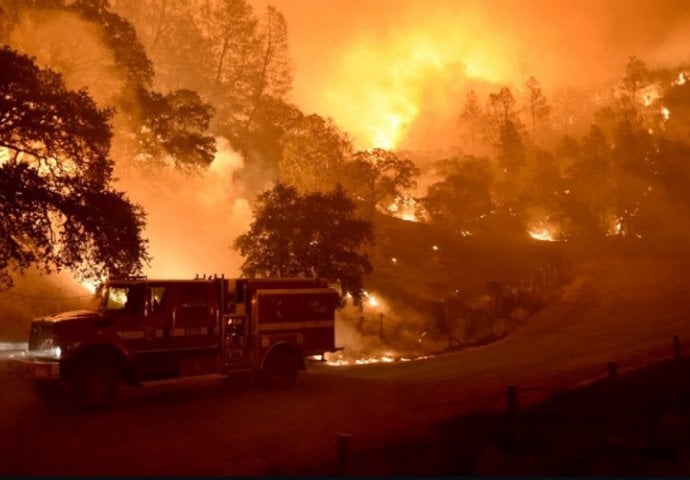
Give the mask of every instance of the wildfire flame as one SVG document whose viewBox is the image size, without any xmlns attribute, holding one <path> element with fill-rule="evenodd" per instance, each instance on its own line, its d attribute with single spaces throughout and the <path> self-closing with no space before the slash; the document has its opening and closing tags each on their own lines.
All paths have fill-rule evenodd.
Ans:
<svg viewBox="0 0 690 480">
<path fill-rule="evenodd" d="M 644 106 L 648 107 L 655 103 L 655 102 L 661 98 L 661 94 L 657 85 L 653 84 L 646 87 L 640 92 L 642 100 Z"/>
<path fill-rule="evenodd" d="M 536 222 L 528 228 L 527 232 L 531 238 L 540 241 L 556 242 L 557 241 L 564 240 L 557 224 L 550 221 L 547 219 Z"/>
<path fill-rule="evenodd" d="M 395 199 L 386 209 L 389 214 L 405 221 L 418 222 L 419 220 L 415 213 L 417 201 L 409 195 L 404 195 L 395 198 Z"/>
<path fill-rule="evenodd" d="M 334 367 L 349 366 L 358 366 L 376 364 L 388 364 L 398 362 L 409 362 L 415 360 L 420 360 L 430 358 L 430 355 L 418 354 L 400 354 L 395 352 L 387 351 L 380 353 L 353 355 L 341 351 L 333 353 L 327 353 L 315 360 L 325 361 L 327 365 Z"/>
<path fill-rule="evenodd" d="M 359 148 L 376 148 L 393 149 L 398 147 L 424 108 L 438 111 L 447 109 L 447 92 L 442 92 L 441 84 L 459 85 L 468 80 L 477 79 L 492 82 L 504 82 L 512 78 L 514 67 L 499 52 L 511 44 L 511 39 L 503 38 L 503 33 L 494 33 L 490 36 L 466 19 L 460 24 L 444 15 L 431 15 L 428 20 L 434 28 L 425 29 L 418 20 L 408 26 L 398 28 L 395 33 L 383 38 L 364 34 L 349 44 L 347 49 L 339 58 L 338 64 L 325 82 L 329 86 L 321 105 L 336 121 L 352 133 Z"/>
<path fill-rule="evenodd" d="M 94 294 L 99 286 L 100 282 L 96 281 L 85 280 L 79 282 L 83 288 L 87 290 L 89 293 Z"/>
<path fill-rule="evenodd" d="M 607 236 L 624 236 L 625 234 L 623 229 L 622 218 L 616 216 L 611 223 L 609 227 L 607 232 Z"/>
<path fill-rule="evenodd" d="M 533 230 L 528 231 L 528 233 L 533 239 L 541 241 L 547 241 L 551 242 L 556 241 L 552 234 L 548 229 L 544 228 L 543 229 Z"/>
</svg>

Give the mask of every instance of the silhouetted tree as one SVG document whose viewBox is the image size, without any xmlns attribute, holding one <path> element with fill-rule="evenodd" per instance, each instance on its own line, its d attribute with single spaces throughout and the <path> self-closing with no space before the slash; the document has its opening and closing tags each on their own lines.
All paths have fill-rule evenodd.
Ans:
<svg viewBox="0 0 690 480">
<path fill-rule="evenodd" d="M 515 110 L 516 106 L 516 101 L 511 90 L 507 87 L 503 87 L 496 93 L 491 93 L 488 98 L 486 110 L 486 115 L 490 129 L 491 139 L 494 143 L 498 143 L 500 140 L 501 131 L 508 122 L 517 123 L 517 115 Z"/>
<path fill-rule="evenodd" d="M 569 162 L 566 166 L 564 176 L 564 190 L 566 194 L 563 198 L 563 205 L 565 213 L 572 221 L 573 232 L 577 235 L 602 235 L 607 233 L 609 219 L 611 207 L 612 183 L 614 179 L 610 176 L 611 166 L 611 150 L 608 142 L 602 130 L 596 125 L 592 125 L 588 134 L 584 136 L 579 142 L 571 138 L 564 138 L 557 152 L 559 156 L 568 158 Z"/>
<path fill-rule="evenodd" d="M 426 196 L 420 200 L 422 206 L 431 223 L 458 234 L 464 231 L 472 231 L 483 217 L 489 214 L 493 207 L 491 196 L 491 186 L 493 177 L 489 160 L 482 157 L 465 156 L 461 159 L 454 158 L 440 162 L 437 168 L 443 180 L 431 185 Z"/>
<path fill-rule="evenodd" d="M 30 50 L 41 56 L 42 63 L 95 90 L 108 90 L 99 100 L 101 105 L 113 106 L 117 114 L 114 118 L 114 128 L 119 140 L 117 147 L 123 149 L 123 157 L 162 161 L 179 166 L 192 167 L 206 166 L 212 161 L 215 150 L 214 140 L 207 132 L 211 114 L 210 106 L 203 103 L 198 95 L 182 90 L 163 95 L 153 91 L 154 69 L 131 23 L 125 18 L 110 11 L 108 0 L 76 0 L 72 2 L 58 0 L 49 2 L 24 2 L 17 10 L 17 15 L 25 14 L 34 30 L 50 19 L 52 13 L 62 14 L 64 18 L 79 19 L 98 29 L 100 43 L 88 52 L 94 57 L 83 63 L 79 58 L 83 53 L 83 45 L 72 45 L 58 34 L 48 43 L 32 44 Z M 93 42 L 93 36 L 81 36 L 82 41 Z M 84 22 L 75 22 L 75 26 L 83 30 Z M 107 82 L 107 87 L 101 88 L 100 82 Z M 25 43 L 30 32 L 24 32 Z"/>
<path fill-rule="evenodd" d="M 526 88 L 526 107 L 529 117 L 533 142 L 537 144 L 537 124 L 545 121 L 550 113 L 551 109 L 542 90 L 541 85 L 535 77 L 530 77 L 525 84 Z"/>
<path fill-rule="evenodd" d="M 384 200 L 390 201 L 402 193 L 402 189 L 410 189 L 416 187 L 415 177 L 419 175 L 420 171 L 411 160 L 401 159 L 393 152 L 377 148 L 372 150 L 356 152 L 352 161 L 347 163 L 345 175 L 349 192 L 356 198 L 361 199 L 366 207 L 370 217 L 373 218 L 374 211 Z"/>
<path fill-rule="evenodd" d="M 103 31 L 103 39 L 113 54 L 120 73 L 124 77 L 125 86 L 118 99 L 117 105 L 130 119 L 139 150 L 146 159 L 169 160 L 178 167 L 196 168 L 208 166 L 214 158 L 215 144 L 213 137 L 207 133 L 212 113 L 211 107 L 203 102 L 197 93 L 189 90 L 179 90 L 163 95 L 151 90 L 154 76 L 153 66 L 131 23 L 124 18 L 110 11 L 108 0 L 77 0 L 71 8 L 85 19 L 98 25 Z"/>
<path fill-rule="evenodd" d="M 470 91 L 467 95 L 462 113 L 460 114 L 459 121 L 464 128 L 468 139 L 471 151 L 475 154 L 477 147 L 477 143 L 485 123 L 484 115 L 476 92 Z"/>
<path fill-rule="evenodd" d="M 156 86 L 166 91 L 181 89 L 189 89 L 199 92 L 202 98 L 208 98 L 210 91 L 209 83 L 213 77 L 214 68 L 210 41 L 202 31 L 199 19 L 204 8 L 199 8 L 198 2 L 183 0 L 113 0 L 111 9 L 131 22 L 149 57 L 155 66 L 156 75 L 155 80 Z"/>
<path fill-rule="evenodd" d="M 254 219 L 248 232 L 235 239 L 234 246 L 246 259 L 242 267 L 242 274 L 251 277 L 322 277 L 339 286 L 342 296 L 349 292 L 358 303 L 361 299 L 363 276 L 372 271 L 367 255 L 360 253 L 360 248 L 372 239 L 372 228 L 370 223 L 354 217 L 355 206 L 340 187 L 328 193 L 315 192 L 300 196 L 296 188 L 279 183 L 259 196 Z"/>
<path fill-rule="evenodd" d="M 513 175 L 526 164 L 526 156 L 525 147 L 521 133 L 519 129 L 519 124 L 512 120 L 507 120 L 507 122 L 501 126 L 497 146 L 499 150 L 497 158 L 506 173 Z"/>
<path fill-rule="evenodd" d="M 292 63 L 289 56 L 287 25 L 283 15 L 274 6 L 268 6 L 264 16 L 259 20 L 258 31 L 259 47 L 258 58 L 255 66 L 256 72 L 252 82 L 250 96 L 250 104 L 244 128 L 245 132 L 251 130 L 253 126 L 253 122 L 258 110 L 262 108 L 265 100 L 271 98 L 279 99 L 284 98 L 291 89 L 292 79 Z"/>
<path fill-rule="evenodd" d="M 627 95 L 632 101 L 636 101 L 638 92 L 651 83 L 651 74 L 643 61 L 636 56 L 632 56 L 626 65 L 625 72 L 621 83 L 621 87 L 625 95 Z"/>
<path fill-rule="evenodd" d="M 123 194 L 110 187 L 113 163 L 108 156 L 111 134 L 108 122 L 109 112 L 98 109 L 85 90 L 75 92 L 66 89 L 60 75 L 48 70 L 39 69 L 31 59 L 5 47 L 0 50 L 0 63 L 3 67 L 0 84 L 0 282 L 6 285 L 10 282 L 9 269 L 22 270 L 33 264 L 46 271 L 67 267 L 86 277 L 100 277 L 107 274 L 137 273 L 147 258 L 145 244 L 141 237 L 144 216 L 141 208 L 130 203 Z"/>
<path fill-rule="evenodd" d="M 194 169 L 208 166 L 213 160 L 215 152 L 215 139 L 207 133 L 211 114 L 211 107 L 203 103 L 196 92 L 189 90 L 177 90 L 166 95 L 140 89 L 137 93 L 138 102 L 144 112 L 137 123 L 142 124 L 137 136 L 141 153 L 153 160 L 169 161 L 180 169 Z"/>
<path fill-rule="evenodd" d="M 521 126 L 515 109 L 516 101 L 510 89 L 504 86 L 499 92 L 490 94 L 487 106 L 487 114 L 493 143 L 499 149 L 498 160 L 507 173 L 513 174 L 525 164 L 525 150 L 521 132 Z"/>
</svg>

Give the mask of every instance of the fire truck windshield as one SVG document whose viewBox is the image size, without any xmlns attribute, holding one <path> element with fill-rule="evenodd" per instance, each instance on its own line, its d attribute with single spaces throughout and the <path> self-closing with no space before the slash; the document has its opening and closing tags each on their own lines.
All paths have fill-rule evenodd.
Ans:
<svg viewBox="0 0 690 480">
<path fill-rule="evenodd" d="M 100 310 L 103 303 L 104 295 L 106 290 L 103 284 L 100 284 L 96 289 L 92 297 L 89 301 L 87 306 L 87 310 L 96 311 Z"/>
<path fill-rule="evenodd" d="M 110 285 L 102 290 L 101 295 L 98 291 L 93 301 L 97 309 L 102 311 L 109 310 L 121 310 L 128 308 L 133 296 L 133 286 L 120 286 Z"/>
</svg>

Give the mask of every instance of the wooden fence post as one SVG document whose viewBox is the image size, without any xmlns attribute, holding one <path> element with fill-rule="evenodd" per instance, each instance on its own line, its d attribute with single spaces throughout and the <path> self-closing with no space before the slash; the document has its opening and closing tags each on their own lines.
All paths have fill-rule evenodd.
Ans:
<svg viewBox="0 0 690 480">
<path fill-rule="evenodd" d="M 608 376 L 611 386 L 615 385 L 617 381 L 617 363 L 615 362 L 609 362 L 608 365 Z"/>
<path fill-rule="evenodd" d="M 682 355 L 680 339 L 678 335 L 674 335 L 673 338 L 673 359 L 676 361 L 680 361 Z"/>
<path fill-rule="evenodd" d="M 352 435 L 351 434 L 339 433 L 336 437 L 336 452 L 337 456 L 336 465 L 337 475 L 348 475 L 350 468 L 349 469 L 350 458 L 350 443 Z"/>
<path fill-rule="evenodd" d="M 507 385 L 506 396 L 507 429 L 508 427 L 507 436 L 507 442 L 510 447 L 517 445 L 518 435 L 518 411 L 519 407 L 518 402 L 518 387 L 514 384 Z"/>
</svg>

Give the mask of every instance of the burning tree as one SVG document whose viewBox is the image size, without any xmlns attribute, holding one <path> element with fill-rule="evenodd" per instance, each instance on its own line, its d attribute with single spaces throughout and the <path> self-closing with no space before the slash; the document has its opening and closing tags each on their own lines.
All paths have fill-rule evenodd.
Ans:
<svg viewBox="0 0 690 480">
<path fill-rule="evenodd" d="M 279 184 L 258 196 L 254 220 L 248 232 L 235 239 L 234 246 L 246 259 L 242 267 L 242 274 L 251 277 L 323 277 L 339 285 L 343 296 L 349 292 L 356 302 L 360 301 L 364 275 L 372 271 L 368 257 L 358 251 L 362 245 L 373 240 L 371 223 L 354 217 L 355 205 L 345 194 L 340 186 L 328 193 L 316 192 L 300 195 L 295 187 Z"/>
<path fill-rule="evenodd" d="M 144 215 L 140 207 L 131 204 L 122 193 L 111 189 L 113 163 L 109 156 L 110 140 L 109 111 L 98 109 L 86 91 L 69 91 L 65 87 L 61 76 L 53 71 L 41 69 L 28 57 L 4 47 L 0 52 L 3 73 L 0 80 L 0 213 L 0 283 L 11 284 L 9 269 L 22 270 L 34 264 L 46 271 L 56 268 L 68 267 L 85 277 L 98 277 L 111 273 L 130 273 L 139 271 L 147 256 L 144 242 L 141 237 Z"/>
</svg>

